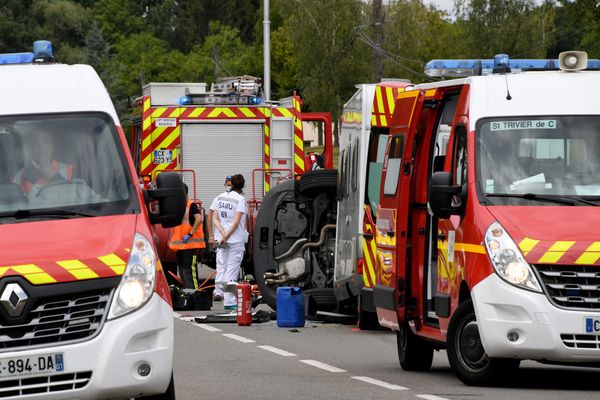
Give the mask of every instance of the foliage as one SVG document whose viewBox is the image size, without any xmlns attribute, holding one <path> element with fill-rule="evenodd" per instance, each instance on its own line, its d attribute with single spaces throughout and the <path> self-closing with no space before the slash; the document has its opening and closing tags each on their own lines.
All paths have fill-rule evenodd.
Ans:
<svg viewBox="0 0 600 400">
<path fill-rule="evenodd" d="M 89 63 L 98 71 L 109 89 L 121 116 L 129 115 L 128 98 L 141 94 L 141 85 L 153 81 L 203 81 L 209 83 L 222 76 L 244 74 L 262 76 L 263 50 L 263 0 L 1 0 L 0 5 L 0 52 L 30 51 L 33 40 L 44 39 L 53 40 L 57 62 Z M 422 73 L 423 62 L 436 58 L 489 58 L 498 53 L 507 53 L 513 57 L 557 58 L 559 51 L 573 49 L 586 50 L 591 58 L 600 58 L 600 6 L 596 0 L 485 0 L 455 0 L 455 15 L 448 15 L 423 0 L 399 0 L 385 3 L 384 38 L 383 46 L 384 76 L 391 78 L 407 78 L 416 83 L 428 80 Z M 271 98 L 288 97 L 294 90 L 303 97 L 305 110 L 331 111 L 336 122 L 343 104 L 355 91 L 354 84 L 372 81 L 372 64 L 374 48 L 370 0 L 271 0 Z"/>
</svg>

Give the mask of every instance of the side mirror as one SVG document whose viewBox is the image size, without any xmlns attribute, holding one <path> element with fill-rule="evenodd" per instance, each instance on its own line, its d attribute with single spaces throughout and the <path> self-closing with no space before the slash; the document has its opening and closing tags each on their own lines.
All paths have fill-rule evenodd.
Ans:
<svg viewBox="0 0 600 400">
<path fill-rule="evenodd" d="M 149 190 L 144 190 L 144 196 L 147 204 L 154 201 L 158 201 L 159 207 L 159 214 L 150 213 L 150 223 L 155 224 L 160 223 L 163 227 L 168 228 L 180 225 L 185 213 L 187 204 L 187 197 L 182 179 L 178 173 L 172 172 L 165 172 L 158 175 L 156 179 L 157 189 Z"/>
<path fill-rule="evenodd" d="M 463 209 L 464 197 L 462 194 L 462 186 L 452 186 L 452 175 L 447 172 L 434 172 L 431 177 L 429 189 L 428 206 L 435 217 L 442 219 L 446 219 L 453 215 L 461 214 Z"/>
</svg>

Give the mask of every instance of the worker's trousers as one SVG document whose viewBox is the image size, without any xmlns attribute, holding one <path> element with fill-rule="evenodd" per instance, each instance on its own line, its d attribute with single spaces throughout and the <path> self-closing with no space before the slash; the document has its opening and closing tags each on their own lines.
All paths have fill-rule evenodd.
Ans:
<svg viewBox="0 0 600 400">
<path fill-rule="evenodd" d="M 178 268 L 178 273 L 184 284 L 185 288 L 195 289 L 198 288 L 197 265 L 197 261 L 198 249 L 185 249 L 176 251 L 176 256 Z"/>
<path fill-rule="evenodd" d="M 224 291 L 224 284 L 231 282 L 237 282 L 239 278 L 240 268 L 245 249 L 245 245 L 242 241 L 237 243 L 223 243 L 217 250 L 216 258 L 217 266 L 217 272 L 215 280 L 215 286 L 214 295 L 219 295 L 223 296 L 223 306 L 232 306 L 237 304 L 235 291 Z"/>
</svg>

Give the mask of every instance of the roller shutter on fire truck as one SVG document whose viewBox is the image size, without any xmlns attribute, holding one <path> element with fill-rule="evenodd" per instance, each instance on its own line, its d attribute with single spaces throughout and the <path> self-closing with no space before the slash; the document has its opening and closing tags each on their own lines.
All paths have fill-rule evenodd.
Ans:
<svg viewBox="0 0 600 400">
<path fill-rule="evenodd" d="M 196 190 L 204 208 L 208 210 L 212 201 L 216 196 L 224 191 L 224 180 L 227 175 L 241 174 L 245 177 L 246 185 L 244 192 L 247 200 L 252 196 L 252 170 L 263 168 L 264 157 L 263 146 L 264 127 L 262 122 L 248 123 L 216 123 L 212 120 L 211 123 L 181 123 L 181 163 L 182 169 L 192 169 L 196 171 Z M 262 175 L 256 173 L 255 178 L 255 190 L 258 198 L 262 198 L 263 188 Z M 184 181 L 188 184 L 191 192 L 193 186 L 191 174 L 184 173 Z"/>
</svg>

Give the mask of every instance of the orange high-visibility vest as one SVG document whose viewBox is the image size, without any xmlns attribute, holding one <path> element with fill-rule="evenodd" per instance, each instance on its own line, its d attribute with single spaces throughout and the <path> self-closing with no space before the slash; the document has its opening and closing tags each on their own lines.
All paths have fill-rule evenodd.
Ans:
<svg viewBox="0 0 600 400">
<path fill-rule="evenodd" d="M 168 245 L 170 249 L 175 250 L 196 249 L 201 248 L 205 248 L 206 246 L 204 238 L 202 226 L 199 227 L 189 240 L 185 244 L 183 241 L 183 236 L 188 235 L 193 227 L 189 224 L 189 213 L 192 202 L 188 198 L 186 211 L 181 224 L 173 228 L 173 233 Z"/>
</svg>

